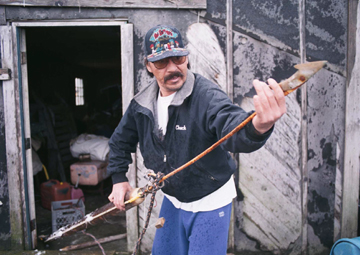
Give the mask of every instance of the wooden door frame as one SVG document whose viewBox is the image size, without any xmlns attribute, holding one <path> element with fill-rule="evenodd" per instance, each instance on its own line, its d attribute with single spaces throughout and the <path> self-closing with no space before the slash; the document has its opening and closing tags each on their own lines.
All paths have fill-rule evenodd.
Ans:
<svg viewBox="0 0 360 255">
<path fill-rule="evenodd" d="M 5 26 L 0 26 L 2 67 L 11 69 L 12 73 L 12 79 L 3 82 L 4 108 L 6 151 L 8 178 L 10 213 L 11 237 L 12 247 L 21 247 L 27 250 L 36 248 L 37 244 L 34 191 L 32 166 L 31 143 L 28 94 L 26 55 L 26 47 L 25 28 L 30 27 L 63 27 L 86 26 L 119 26 L 120 31 L 121 63 L 121 72 L 122 98 L 123 110 L 125 111 L 129 104 L 134 94 L 134 67 L 133 44 L 133 25 L 128 23 L 123 19 L 88 19 L 84 20 L 58 21 L 56 20 L 27 22 L 15 22 L 9 23 Z M 136 181 L 135 163 L 130 169 Z"/>
<path fill-rule="evenodd" d="M 357 53 L 359 33 L 357 27 L 360 23 L 357 18 L 360 7 L 359 0 L 348 0 L 348 12 L 347 63 L 346 95 L 345 122 L 344 170 L 343 173 L 341 220 L 341 229 L 340 238 L 349 238 L 356 237 L 358 232 L 358 216 L 359 194 L 359 182 L 360 160 L 360 149 L 358 143 L 360 136 L 360 128 L 358 124 L 359 116 L 359 98 L 358 79 L 354 73 L 356 63 L 356 59 L 359 59 L 359 53 Z"/>
</svg>

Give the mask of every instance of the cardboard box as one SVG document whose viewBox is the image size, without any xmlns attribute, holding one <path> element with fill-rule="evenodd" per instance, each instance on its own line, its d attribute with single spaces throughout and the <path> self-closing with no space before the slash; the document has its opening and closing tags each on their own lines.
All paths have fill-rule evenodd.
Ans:
<svg viewBox="0 0 360 255">
<path fill-rule="evenodd" d="M 89 161 L 85 162 L 79 162 L 75 163 L 70 166 L 71 177 L 71 181 L 74 186 L 77 182 L 77 181 L 79 177 L 79 185 L 91 185 L 95 186 L 96 185 L 108 177 L 106 169 L 108 163 L 104 161 Z"/>
</svg>

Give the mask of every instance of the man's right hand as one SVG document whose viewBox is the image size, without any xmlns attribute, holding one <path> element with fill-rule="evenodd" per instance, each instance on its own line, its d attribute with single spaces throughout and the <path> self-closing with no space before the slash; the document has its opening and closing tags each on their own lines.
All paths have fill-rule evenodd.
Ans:
<svg viewBox="0 0 360 255">
<path fill-rule="evenodd" d="M 113 185 L 112 193 L 108 196 L 108 200 L 109 198 L 110 202 L 113 202 L 116 207 L 122 211 L 125 211 L 125 206 L 124 202 L 125 198 L 125 194 L 129 191 L 133 190 L 132 189 L 128 182 L 124 182 L 120 183 L 117 183 Z"/>
</svg>

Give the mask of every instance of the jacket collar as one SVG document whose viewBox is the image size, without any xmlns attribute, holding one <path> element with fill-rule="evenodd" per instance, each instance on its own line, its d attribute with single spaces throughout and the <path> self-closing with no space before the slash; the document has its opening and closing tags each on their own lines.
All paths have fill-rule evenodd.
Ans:
<svg viewBox="0 0 360 255">
<path fill-rule="evenodd" d="M 135 94 L 134 100 L 140 105 L 145 108 L 149 109 L 153 114 L 155 117 L 155 111 L 154 104 L 156 101 L 158 95 L 159 87 L 155 78 L 149 85 L 142 90 L 136 95 Z M 176 94 L 171 104 L 172 105 L 181 105 L 186 98 L 191 95 L 191 94 L 193 90 L 195 78 L 194 74 L 189 70 L 187 70 L 187 78 L 185 82 L 178 92 Z"/>
<path fill-rule="evenodd" d="M 177 106 L 182 104 L 185 99 L 191 95 L 192 91 L 193 91 L 195 78 L 193 73 L 189 70 L 187 70 L 187 78 L 184 84 L 181 88 L 176 94 L 171 104 L 171 105 L 175 105 Z"/>
</svg>

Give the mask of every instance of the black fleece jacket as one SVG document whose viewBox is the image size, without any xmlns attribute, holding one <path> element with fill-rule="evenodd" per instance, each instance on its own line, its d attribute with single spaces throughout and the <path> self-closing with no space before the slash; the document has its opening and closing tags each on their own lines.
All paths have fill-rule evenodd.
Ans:
<svg viewBox="0 0 360 255">
<path fill-rule="evenodd" d="M 136 151 L 137 142 L 139 143 L 145 167 L 154 171 L 167 174 L 195 157 L 231 131 L 252 113 L 245 112 L 242 108 L 233 104 L 226 94 L 217 85 L 198 74 L 194 74 L 188 70 L 186 82 L 176 94 L 169 108 L 169 119 L 165 137 L 159 136 L 156 112 L 156 103 L 159 87 L 155 81 L 140 92 L 133 98 L 127 110 L 109 141 L 110 149 L 108 171 L 112 176 L 113 183 L 124 182 L 128 180 L 125 175 L 132 161 L 131 154 Z M 263 146 L 271 133 L 273 129 L 262 135 L 257 135 L 251 121 L 245 127 L 208 154 L 190 166 L 166 180 L 163 192 L 175 197 L 182 202 L 193 202 L 215 191 L 228 181 L 235 170 L 235 164 L 228 151 L 233 152 L 248 153 L 256 150 Z"/>
</svg>

